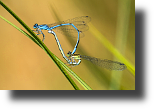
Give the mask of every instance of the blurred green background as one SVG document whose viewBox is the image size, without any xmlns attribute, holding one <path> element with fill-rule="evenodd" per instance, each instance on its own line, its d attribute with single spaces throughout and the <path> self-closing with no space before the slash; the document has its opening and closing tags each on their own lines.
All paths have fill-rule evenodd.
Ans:
<svg viewBox="0 0 155 110">
<path fill-rule="evenodd" d="M 81 53 L 79 54 L 105 59 L 114 60 L 123 62 L 119 59 L 97 39 L 98 36 L 93 35 L 92 24 L 125 58 L 127 60 L 135 67 L 135 0 L 36 0 L 2 0 L 3 4 L 4 3 L 22 19 L 27 25 L 33 29 L 33 25 L 36 23 L 41 24 L 50 24 L 56 22 L 60 20 L 65 20 L 77 17 L 84 16 L 91 16 L 91 23 L 88 23 L 89 31 L 84 32 L 85 36 L 80 39 L 80 42 L 76 53 Z M 17 30 L 7 23 L 0 18 L 0 35 L 1 39 L 0 48 L 0 89 L 11 90 L 74 90 L 74 89 L 58 68 L 46 53 L 33 42 Z M 135 90 L 135 77 L 129 69 L 122 71 L 110 71 L 96 66 L 86 61 L 82 60 L 82 62 L 80 65 L 70 68 L 78 75 L 94 90 Z M 58 38 L 65 53 L 69 51 L 73 50 L 76 43 L 77 38 L 72 38 L 56 32 Z M 43 31 L 46 37 L 44 42 L 50 50 L 64 62 L 66 63 L 61 54 L 59 50 L 56 42 L 54 37 L 46 32 L 48 31 Z M 0 7 L 0 15 L 4 17 L 22 29 L 24 29 L 1 5 Z M 84 88 L 75 80 L 75 81 L 82 91 Z M 42 35 L 39 35 L 40 39 L 42 39 Z"/>
</svg>

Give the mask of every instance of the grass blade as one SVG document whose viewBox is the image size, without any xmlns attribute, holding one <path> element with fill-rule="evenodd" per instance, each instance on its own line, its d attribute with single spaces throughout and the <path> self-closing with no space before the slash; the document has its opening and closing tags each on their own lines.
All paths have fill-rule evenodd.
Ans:
<svg viewBox="0 0 155 110">
<path fill-rule="evenodd" d="M 91 88 L 77 75 L 67 66 L 57 57 L 48 49 L 44 43 L 42 43 L 42 42 L 35 34 L 21 19 L 11 10 L 3 3 L 0 0 L 0 4 L 15 18 L 27 31 L 31 34 L 31 36 L 24 31 L 13 24 L 1 16 L 0 17 L 7 22 L 17 29 L 25 35 L 31 39 L 38 45 L 43 49 L 45 50 L 45 51 L 50 57 L 58 67 L 65 76 L 76 90 L 79 90 L 78 86 L 75 83 L 71 78 L 67 72 L 66 73 L 66 69 L 78 82 L 80 82 L 81 85 L 87 90 L 91 90 Z"/>
<path fill-rule="evenodd" d="M 135 67 L 125 58 L 124 57 L 111 43 L 107 40 L 105 36 L 100 33 L 94 25 L 90 23 L 90 28 L 89 29 L 90 31 L 102 44 L 103 45 L 112 53 L 121 61 L 126 64 L 128 70 L 135 76 Z"/>
<path fill-rule="evenodd" d="M 12 23 L 0 15 L 0 19 L 1 18 L 14 27 L 25 35 L 32 40 L 39 46 L 42 48 L 42 47 L 39 43 L 38 45 L 38 41 L 37 43 L 36 40 L 27 33 L 18 27 L 16 26 Z M 61 70 L 70 83 L 71 83 L 75 90 L 79 90 L 78 86 L 77 86 L 73 80 L 71 78 L 67 72 L 64 68 L 59 69 Z M 53 55 L 54 55 L 54 54 L 53 53 Z M 56 56 L 55 55 L 55 57 L 56 57 Z M 59 67 L 59 66 L 58 65 L 58 67 Z"/>
</svg>

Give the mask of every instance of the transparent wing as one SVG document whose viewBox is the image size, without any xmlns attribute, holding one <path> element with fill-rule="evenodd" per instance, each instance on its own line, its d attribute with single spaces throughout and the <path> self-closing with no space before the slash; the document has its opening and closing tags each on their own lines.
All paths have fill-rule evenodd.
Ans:
<svg viewBox="0 0 155 110">
<path fill-rule="evenodd" d="M 87 24 L 87 23 L 91 21 L 91 18 L 88 16 L 80 16 L 82 17 L 78 17 L 71 19 L 69 19 L 65 21 L 62 21 L 47 25 L 49 27 L 51 27 L 56 26 L 61 24 L 72 23 L 78 30 L 84 32 L 82 31 L 87 31 L 89 28 Z M 67 32 L 68 33 L 73 32 L 77 32 L 77 30 L 71 25 L 63 25 L 65 26 L 60 26 L 53 29 L 53 30 L 57 30 L 56 31 L 61 33 L 62 32 Z"/>
<path fill-rule="evenodd" d="M 81 55 L 81 58 L 89 61 L 98 66 L 111 70 L 123 70 L 127 68 L 125 64 L 115 61 L 104 59 L 104 60 L 97 58 L 83 55 Z"/>
</svg>

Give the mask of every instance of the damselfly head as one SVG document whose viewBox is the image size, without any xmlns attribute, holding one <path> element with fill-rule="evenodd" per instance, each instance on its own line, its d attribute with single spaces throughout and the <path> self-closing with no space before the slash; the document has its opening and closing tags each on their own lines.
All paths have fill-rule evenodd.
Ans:
<svg viewBox="0 0 155 110">
<path fill-rule="evenodd" d="M 36 23 L 33 27 L 34 29 L 37 28 L 38 28 L 38 24 Z"/>
<path fill-rule="evenodd" d="M 71 56 L 72 52 L 70 50 L 67 54 L 67 56 Z"/>
</svg>

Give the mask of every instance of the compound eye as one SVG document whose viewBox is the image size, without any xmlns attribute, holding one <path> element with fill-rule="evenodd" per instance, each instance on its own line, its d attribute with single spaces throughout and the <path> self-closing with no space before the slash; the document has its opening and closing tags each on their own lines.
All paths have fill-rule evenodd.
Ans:
<svg viewBox="0 0 155 110">
<path fill-rule="evenodd" d="M 71 51 L 70 50 L 67 54 L 67 55 L 71 55 Z"/>
<path fill-rule="evenodd" d="M 37 22 L 33 27 L 33 28 L 37 28 L 38 26 Z"/>
</svg>

